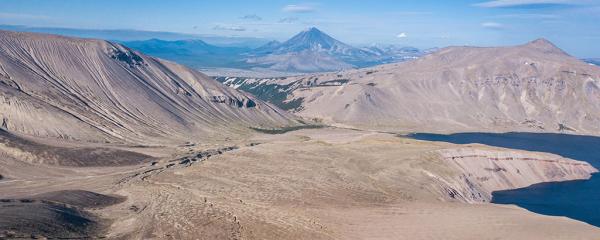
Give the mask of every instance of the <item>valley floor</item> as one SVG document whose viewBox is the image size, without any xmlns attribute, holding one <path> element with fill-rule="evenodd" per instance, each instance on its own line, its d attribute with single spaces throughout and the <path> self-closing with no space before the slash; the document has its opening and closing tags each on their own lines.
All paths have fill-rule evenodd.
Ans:
<svg viewBox="0 0 600 240">
<path fill-rule="evenodd" d="M 557 181 L 586 178 L 597 170 L 587 164 L 546 154 L 495 148 L 479 145 L 462 146 L 413 140 L 389 134 L 330 128 L 300 130 L 277 135 L 263 134 L 230 143 L 211 146 L 191 144 L 167 149 L 136 150 L 156 156 L 156 161 L 135 166 L 109 167 L 50 167 L 23 163 L 5 146 L 0 146 L 0 153 L 7 160 L 0 163 L 0 196 L 4 199 L 24 199 L 40 193 L 64 190 L 82 190 L 125 197 L 125 201 L 85 209 L 101 223 L 98 231 L 78 233 L 82 236 L 118 239 L 593 239 L 600 235 L 600 228 L 566 218 L 538 215 L 514 206 L 487 204 L 491 191 L 525 186 L 542 181 Z M 13 229 L 0 234 L 16 236 L 24 234 Z M 59 237 L 64 233 L 50 231 L 39 235 Z M 514 169 L 522 176 L 510 174 Z M 3 223 L 0 218 L 0 231 Z"/>
</svg>

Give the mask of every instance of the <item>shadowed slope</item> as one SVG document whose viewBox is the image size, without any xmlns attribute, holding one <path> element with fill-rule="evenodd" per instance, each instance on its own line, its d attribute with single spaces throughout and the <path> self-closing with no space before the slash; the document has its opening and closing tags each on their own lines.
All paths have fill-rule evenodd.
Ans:
<svg viewBox="0 0 600 240">
<path fill-rule="evenodd" d="M 18 239 L 38 237 L 58 238 L 63 239 L 101 238 L 109 225 L 109 222 L 85 210 L 89 208 L 101 208 L 120 203 L 125 200 L 124 198 L 105 195 L 87 191 L 79 190 L 66 190 L 64 191 L 50 192 L 22 199 L 0 199 L 0 238 Z"/>
<path fill-rule="evenodd" d="M 81 190 L 65 190 L 61 191 L 50 192 L 44 193 L 33 196 L 32 199 L 43 200 L 62 203 L 80 207 L 85 208 L 100 208 L 109 206 L 123 202 L 125 199 L 124 197 L 110 196 L 93 192 Z"/>
<path fill-rule="evenodd" d="M 49 145 L 40 143 L 17 136 L 0 129 L 0 154 L 20 159 L 26 162 L 37 164 L 44 164 L 64 166 L 82 167 L 101 166 L 115 166 L 134 165 L 150 161 L 154 158 L 144 154 L 117 149 L 102 147 L 62 147 Z"/>
</svg>

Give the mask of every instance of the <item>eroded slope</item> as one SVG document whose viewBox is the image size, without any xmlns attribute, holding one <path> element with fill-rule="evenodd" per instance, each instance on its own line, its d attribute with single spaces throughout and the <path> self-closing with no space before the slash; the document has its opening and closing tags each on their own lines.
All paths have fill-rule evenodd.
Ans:
<svg viewBox="0 0 600 240">
<path fill-rule="evenodd" d="M 48 35 L 0 31 L 0 121 L 4 129 L 34 136 L 60 138 L 93 142 L 142 142 L 146 144 L 167 140 L 186 141 L 191 138 L 207 139 L 212 138 L 224 138 L 229 134 L 243 132 L 248 127 L 274 127 L 295 124 L 290 115 L 250 96 L 228 88 L 198 72 L 173 63 L 149 57 L 116 44 L 104 41 L 70 38 Z"/>
<path fill-rule="evenodd" d="M 478 131 L 519 131 L 574 132 L 600 135 L 600 68 L 585 63 L 568 55 L 546 40 L 541 39 L 521 46 L 490 48 L 464 47 L 450 47 L 413 61 L 370 68 L 315 75 L 272 79 L 248 79 L 230 78 L 221 80 L 233 87 L 255 93 L 273 89 L 274 103 L 292 104 L 293 111 L 302 116 L 321 119 L 327 122 L 362 128 L 396 131 L 443 132 Z"/>
</svg>

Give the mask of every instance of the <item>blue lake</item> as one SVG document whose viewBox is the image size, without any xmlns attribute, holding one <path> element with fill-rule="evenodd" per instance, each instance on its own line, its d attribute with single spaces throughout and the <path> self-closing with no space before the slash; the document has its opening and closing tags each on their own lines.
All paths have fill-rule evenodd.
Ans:
<svg viewBox="0 0 600 240">
<path fill-rule="evenodd" d="M 590 180 L 585 180 L 551 183 L 542 183 L 519 189 L 494 192 L 492 202 L 502 204 L 515 204 L 536 213 L 557 216 L 564 216 L 582 221 L 600 227 L 600 174 L 594 174 Z M 458 144 L 478 143 L 493 146 L 508 148 L 551 153 L 578 160 L 586 161 L 600 170 L 600 137 L 559 134 L 535 133 L 462 133 L 445 135 L 439 134 L 418 133 L 410 135 L 413 139 L 448 142 Z"/>
</svg>

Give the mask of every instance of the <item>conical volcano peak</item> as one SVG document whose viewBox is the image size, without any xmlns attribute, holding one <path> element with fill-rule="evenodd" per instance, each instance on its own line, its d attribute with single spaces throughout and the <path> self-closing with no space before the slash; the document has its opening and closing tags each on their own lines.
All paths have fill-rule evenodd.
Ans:
<svg viewBox="0 0 600 240">
<path fill-rule="evenodd" d="M 315 27 L 310 27 L 306 29 L 302 32 L 307 33 L 314 33 L 325 34 L 322 31 Z"/>
<path fill-rule="evenodd" d="M 528 43 L 527 45 L 534 47 L 543 48 L 547 48 L 556 47 L 553 43 L 548 40 L 544 38 L 539 38 L 535 40 Z"/>
<path fill-rule="evenodd" d="M 257 57 L 248 61 L 254 62 L 261 62 L 262 66 L 271 64 L 271 68 L 275 68 L 280 71 L 312 72 L 323 71 L 336 71 L 355 67 L 355 64 L 360 64 L 374 62 L 379 60 L 381 55 L 376 55 L 375 53 L 354 47 L 337 40 L 315 27 L 310 27 L 304 29 L 288 40 L 282 43 L 272 42 L 254 50 Z"/>
<path fill-rule="evenodd" d="M 547 53 L 562 54 L 566 54 L 566 53 L 551 42 L 548 40 L 544 38 L 539 38 L 535 40 L 530 42 L 525 45 L 526 47 L 535 49 L 540 50 Z"/>
<path fill-rule="evenodd" d="M 530 44 L 538 44 L 553 45 L 550 41 L 544 38 L 538 38 L 538 39 L 531 41 Z"/>
<path fill-rule="evenodd" d="M 333 38 L 325 33 L 314 27 L 311 27 L 299 33 L 287 41 L 283 43 L 278 47 L 277 52 L 283 53 L 286 52 L 297 52 L 306 50 L 319 51 L 336 51 L 349 49 L 353 48 Z"/>
<path fill-rule="evenodd" d="M 301 32 L 291 39 L 290 40 L 294 39 L 298 40 L 309 41 L 337 41 L 327 34 L 315 27 L 310 27 Z"/>
</svg>

